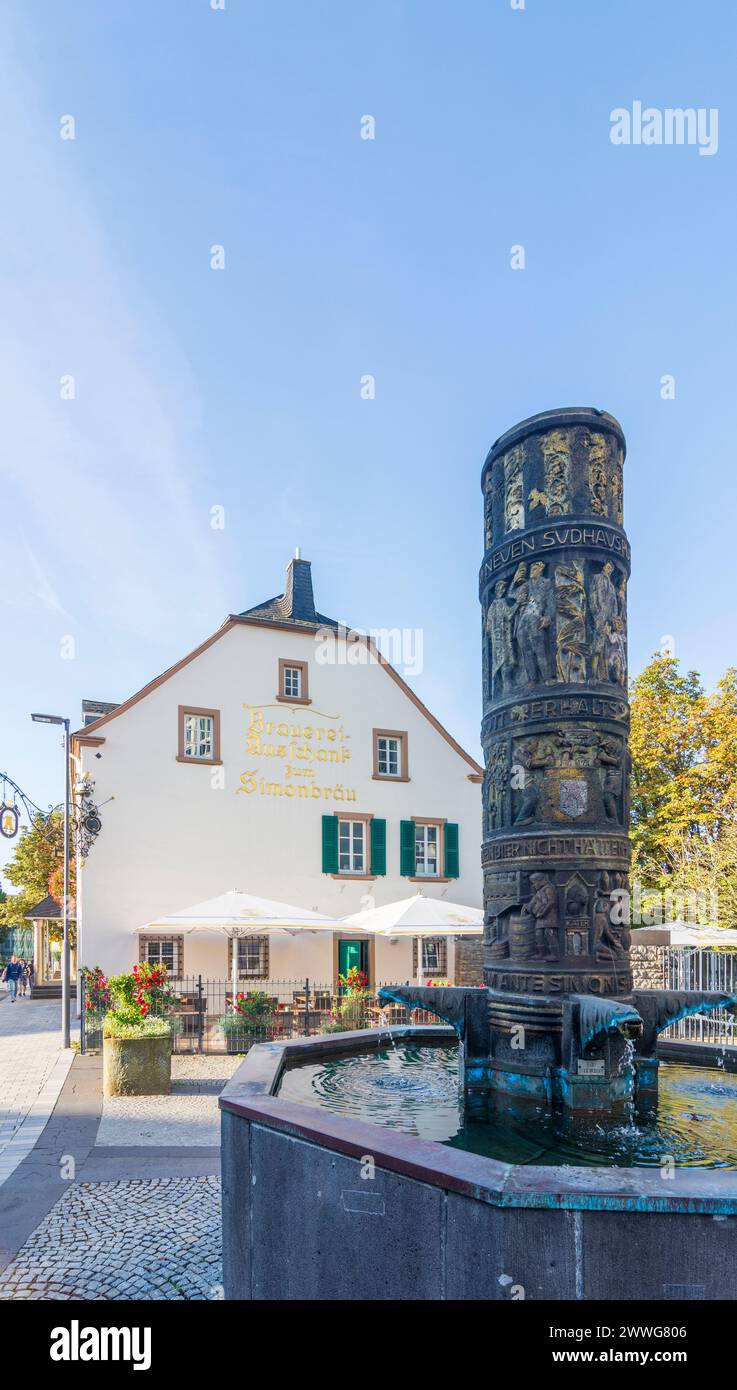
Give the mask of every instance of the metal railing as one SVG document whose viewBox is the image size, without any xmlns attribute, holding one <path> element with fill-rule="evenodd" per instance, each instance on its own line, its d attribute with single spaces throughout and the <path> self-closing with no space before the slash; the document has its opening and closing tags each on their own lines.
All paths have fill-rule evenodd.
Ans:
<svg viewBox="0 0 737 1390">
<path fill-rule="evenodd" d="M 358 1000 L 329 984 L 306 979 L 266 980 L 239 975 L 236 992 L 237 1009 L 233 1008 L 233 981 L 196 976 L 169 980 L 169 999 L 152 1010 L 152 1016 L 165 1016 L 172 1026 L 172 1050 L 177 1053 L 246 1053 L 253 1044 L 355 1029 L 404 1024 L 438 1024 L 438 1016 L 397 1004 L 380 1007 L 376 993 L 381 985 L 376 985 L 365 999 Z M 90 1052 L 101 1049 L 103 1016 L 88 1009 L 82 981 L 82 1006 L 81 1051 Z"/>
<path fill-rule="evenodd" d="M 170 1004 L 154 1011 L 168 1017 L 172 1026 L 172 1049 L 179 1053 L 245 1053 L 255 1043 L 370 1027 L 438 1023 L 437 1015 L 395 1004 L 380 1008 L 375 986 L 365 1000 L 356 1001 L 330 983 L 307 979 L 265 980 L 239 975 L 236 993 L 251 997 L 239 1013 L 233 1010 L 233 981 L 196 976 L 170 980 Z M 663 987 L 680 990 L 711 990 L 737 993 L 737 951 L 663 947 Z M 706 1014 L 699 1013 L 683 1018 L 662 1033 L 663 1039 L 693 1041 L 723 1045 L 737 1045 L 737 1017 L 722 1009 Z M 81 1050 L 98 1051 L 102 1044 L 102 1015 L 87 1010 L 82 981 L 82 1005 Z"/>
<path fill-rule="evenodd" d="M 665 988 L 677 990 L 699 990 L 737 993 L 737 951 L 726 949 L 704 949 L 680 947 L 665 947 L 664 951 L 665 961 Z M 737 1018 L 724 1009 L 690 1015 L 673 1024 L 660 1035 L 665 1040 L 682 1040 L 724 1045 L 737 1044 Z"/>
</svg>

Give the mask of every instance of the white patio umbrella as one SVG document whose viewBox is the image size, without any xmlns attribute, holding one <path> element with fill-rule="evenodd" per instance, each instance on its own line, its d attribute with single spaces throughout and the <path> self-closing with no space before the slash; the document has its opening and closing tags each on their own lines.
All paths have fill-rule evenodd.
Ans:
<svg viewBox="0 0 737 1390">
<path fill-rule="evenodd" d="M 157 918 L 136 929 L 136 932 L 151 931 L 182 934 L 209 932 L 224 932 L 231 937 L 280 931 L 293 935 L 303 932 L 331 931 L 341 928 L 338 920 L 322 914 L 236 890 L 232 890 L 218 896 L 171 914 Z M 234 996 L 237 989 L 237 949 L 232 950 L 232 980 Z"/>
<path fill-rule="evenodd" d="M 670 945 L 675 946 L 696 946 L 704 949 L 717 946 L 730 947 L 737 945 L 737 930 L 733 929 L 690 923 L 680 920 L 667 925 L 666 930 L 670 930 Z M 637 931 L 633 935 L 633 943 L 637 942 Z"/>
<path fill-rule="evenodd" d="M 342 921 L 341 926 L 396 938 L 400 937 L 423 938 L 447 935 L 481 935 L 483 928 L 483 910 L 466 906 L 440 898 L 434 898 L 417 893 L 410 897 L 347 916 Z M 419 976 L 422 977 L 421 952 L 419 952 Z"/>
</svg>

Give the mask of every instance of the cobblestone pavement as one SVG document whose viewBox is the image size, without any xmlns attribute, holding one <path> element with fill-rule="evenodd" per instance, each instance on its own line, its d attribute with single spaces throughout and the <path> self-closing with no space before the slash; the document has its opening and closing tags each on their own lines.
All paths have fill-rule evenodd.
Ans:
<svg viewBox="0 0 737 1390">
<path fill-rule="evenodd" d="M 213 1177 L 190 1177 L 74 1184 L 51 1209 L 0 1276 L 0 1299 L 201 1300 L 221 1298 L 220 1180 Z"/>
<path fill-rule="evenodd" d="M 103 1104 L 103 1114 L 96 1141 L 96 1146 L 156 1146 L 161 1147 L 184 1146 L 218 1146 L 220 1142 L 220 1120 L 217 1098 L 229 1077 L 242 1059 L 234 1056 L 190 1055 L 174 1055 L 172 1059 L 172 1091 L 170 1095 L 137 1097 L 105 1097 Z"/>
<path fill-rule="evenodd" d="M 4 1182 L 35 1145 L 52 1111 L 70 1068 L 74 1054 L 60 1049 L 61 1003 L 18 998 L 13 1004 L 3 990 L 0 994 L 0 1185 Z"/>
</svg>

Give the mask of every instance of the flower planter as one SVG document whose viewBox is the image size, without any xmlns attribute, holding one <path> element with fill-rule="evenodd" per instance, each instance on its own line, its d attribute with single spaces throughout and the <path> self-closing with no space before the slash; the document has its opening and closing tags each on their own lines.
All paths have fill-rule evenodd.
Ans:
<svg viewBox="0 0 737 1390">
<path fill-rule="evenodd" d="M 168 1094 L 171 1089 L 171 1034 L 160 1036 L 146 1036 L 134 1038 L 103 1037 L 103 1092 L 105 1096 L 124 1095 L 149 1095 Z"/>
<path fill-rule="evenodd" d="M 245 1030 L 237 1031 L 229 1031 L 225 1034 L 227 1054 L 232 1055 L 246 1053 L 254 1044 L 272 1041 L 277 1037 L 274 1029 Z"/>
</svg>

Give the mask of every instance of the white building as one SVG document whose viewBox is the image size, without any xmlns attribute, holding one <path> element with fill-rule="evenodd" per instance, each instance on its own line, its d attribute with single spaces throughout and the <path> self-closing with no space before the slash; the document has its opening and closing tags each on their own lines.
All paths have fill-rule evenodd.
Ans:
<svg viewBox="0 0 737 1390">
<path fill-rule="evenodd" d="M 368 639 L 357 641 L 315 609 L 309 562 L 296 558 L 289 564 L 284 595 L 226 620 L 216 634 L 117 707 L 85 702 L 90 721 L 72 737 L 73 779 L 90 778 L 103 826 L 78 869 L 78 960 L 111 973 L 128 969 L 136 959 L 165 959 L 176 976 L 230 977 L 231 945 L 227 935 L 142 933 L 146 924 L 233 889 L 339 917 L 423 891 L 479 908 L 482 895 L 480 859 L 482 769 L 435 719 Z M 240 973 L 252 979 L 310 978 L 328 984 L 347 964 L 360 963 L 373 983 L 412 978 L 412 942 L 383 939 L 361 942 L 337 931 L 251 938 L 238 943 Z M 427 963 L 453 979 L 452 938 Z"/>
</svg>

